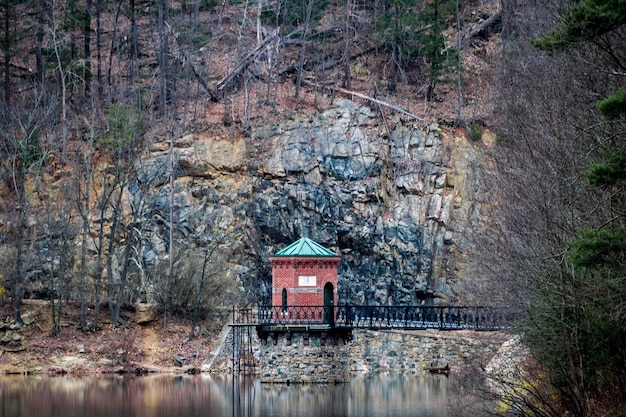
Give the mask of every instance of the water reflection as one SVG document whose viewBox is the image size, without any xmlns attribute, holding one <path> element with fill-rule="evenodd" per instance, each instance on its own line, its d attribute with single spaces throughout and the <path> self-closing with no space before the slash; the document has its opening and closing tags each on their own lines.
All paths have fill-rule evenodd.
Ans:
<svg viewBox="0 0 626 417">
<path fill-rule="evenodd" d="M 261 384 L 258 379 L 223 376 L 183 376 L 160 375 L 145 377 L 77 378 L 30 376 L 0 376 L 0 417 L 129 417 L 133 416 L 152 417 L 296 417 L 325 416 L 348 417 L 442 417 L 446 416 L 446 405 L 449 398 L 449 379 L 435 375 L 415 376 L 399 376 L 379 375 L 357 376 L 349 384 L 333 385 L 295 385 Z"/>
</svg>

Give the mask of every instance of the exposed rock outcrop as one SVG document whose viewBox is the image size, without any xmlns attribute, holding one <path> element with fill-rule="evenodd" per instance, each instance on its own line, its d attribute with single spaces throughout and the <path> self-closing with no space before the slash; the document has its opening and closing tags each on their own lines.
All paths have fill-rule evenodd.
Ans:
<svg viewBox="0 0 626 417">
<path fill-rule="evenodd" d="M 466 301 L 462 290 L 472 274 L 466 261 L 467 230 L 480 227 L 480 198 L 477 194 L 477 180 L 481 172 L 481 148 L 434 125 L 424 126 L 405 123 L 394 117 L 384 121 L 370 109 L 348 101 L 339 101 L 336 106 L 309 118 L 299 116 L 287 121 L 267 124 L 247 137 L 202 133 L 190 134 L 174 141 L 174 208 L 179 227 L 190 240 L 207 233 L 231 233 L 230 278 L 240 280 L 242 288 L 255 298 L 267 296 L 271 278 L 267 257 L 303 235 L 341 254 L 339 290 L 341 299 L 356 304 L 412 304 L 427 300 L 437 303 L 457 303 Z M 131 189 L 132 198 L 146 198 L 145 193 L 150 193 L 156 202 L 153 207 L 167 218 L 169 138 L 162 142 L 153 144 L 138 168 L 139 182 L 150 186 Z M 167 230 L 157 220 L 144 235 L 144 261 L 148 263 L 166 259 Z"/>
</svg>

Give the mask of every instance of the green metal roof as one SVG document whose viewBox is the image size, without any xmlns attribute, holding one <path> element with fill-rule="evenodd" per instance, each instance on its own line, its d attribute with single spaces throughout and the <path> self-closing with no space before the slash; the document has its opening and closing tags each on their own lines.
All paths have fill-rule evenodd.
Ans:
<svg viewBox="0 0 626 417">
<path fill-rule="evenodd" d="M 303 237 L 275 254 L 274 257 L 338 257 L 338 255 L 315 242 L 307 237 Z"/>
</svg>

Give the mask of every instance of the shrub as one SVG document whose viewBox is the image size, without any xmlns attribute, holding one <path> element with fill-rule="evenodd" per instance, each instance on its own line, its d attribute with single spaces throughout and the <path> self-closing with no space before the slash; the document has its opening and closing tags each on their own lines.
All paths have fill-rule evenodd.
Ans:
<svg viewBox="0 0 626 417">
<path fill-rule="evenodd" d="M 468 137 L 471 141 L 479 141 L 482 139 L 483 133 L 483 127 L 480 123 L 474 122 L 473 122 L 469 124 Z"/>
</svg>

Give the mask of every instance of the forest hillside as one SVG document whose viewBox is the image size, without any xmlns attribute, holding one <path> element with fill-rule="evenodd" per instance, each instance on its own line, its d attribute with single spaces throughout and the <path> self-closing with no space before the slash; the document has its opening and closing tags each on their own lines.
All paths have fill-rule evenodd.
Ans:
<svg viewBox="0 0 626 417">
<path fill-rule="evenodd" d="M 21 297 L 77 301 L 81 306 L 80 327 L 87 327 L 86 305 L 94 305 L 92 325 L 99 328 L 100 305 L 105 303 L 115 324 L 123 305 L 137 301 L 155 302 L 164 310 L 202 312 L 224 293 L 237 294 L 243 288 L 245 302 L 262 300 L 268 284 L 267 256 L 307 232 L 330 248 L 347 253 L 343 299 L 361 303 L 412 303 L 422 300 L 472 301 L 470 291 L 459 292 L 471 272 L 469 263 L 451 242 L 467 243 L 467 222 L 479 223 L 478 181 L 483 149 L 480 140 L 493 115 L 501 11 L 496 2 L 293 2 L 199 1 L 66 2 L 9 2 L 3 6 L 3 134 L 2 233 L 5 288 L 14 299 L 16 320 Z M 212 278 L 179 279 L 209 262 L 224 265 Z M 212 282 L 217 297 L 198 293 L 198 280 Z M 450 282 L 461 281 L 456 290 Z"/>
<path fill-rule="evenodd" d="M 126 331 L 140 329 L 130 313 L 149 306 L 148 322 L 156 332 L 182 322 L 190 332 L 177 329 L 166 355 L 184 347 L 189 358 L 203 355 L 179 339 L 212 338 L 225 307 L 268 302 L 270 275 L 267 257 L 303 235 L 342 255 L 339 299 L 356 304 L 472 304 L 510 306 L 526 317 L 518 329 L 533 358 L 512 378 L 498 382 L 510 390 L 482 390 L 483 395 L 496 395 L 504 413 L 519 415 L 623 416 L 626 383 L 624 254 L 626 250 L 624 181 L 626 6 L 623 0 L 501 0 L 474 0 L 120 1 L 88 0 L 44 2 L 11 0 L 0 4 L 1 95 L 0 274 L 5 320 L 3 352 L 43 349 L 52 342 L 118 331 L 120 362 L 134 340 Z M 33 305 L 45 308 L 46 325 L 26 338 L 22 325 L 32 321 Z M 0 360 L 12 366 L 6 352 Z"/>
</svg>

